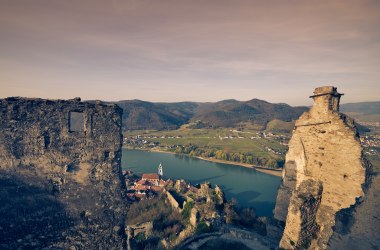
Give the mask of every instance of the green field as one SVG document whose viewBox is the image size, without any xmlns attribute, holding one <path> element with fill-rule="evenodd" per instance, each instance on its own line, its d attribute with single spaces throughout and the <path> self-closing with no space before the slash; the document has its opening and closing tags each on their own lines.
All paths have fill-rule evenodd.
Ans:
<svg viewBox="0 0 380 250">
<path fill-rule="evenodd" d="M 210 157 L 224 160 L 263 165 L 267 166 L 278 167 L 274 162 L 282 163 L 287 147 L 281 144 L 274 138 L 264 138 L 261 134 L 261 138 L 250 138 L 253 137 L 259 137 L 258 131 L 252 130 L 238 131 L 234 129 L 195 129 L 181 128 L 177 130 L 163 131 L 134 131 L 125 133 L 125 136 L 132 137 L 139 135 L 146 140 L 159 143 L 159 148 L 165 148 L 173 152 L 182 153 L 194 156 Z"/>
<path fill-rule="evenodd" d="M 125 132 L 123 136 L 130 137 L 135 137 L 139 135 L 147 141 L 159 143 L 156 149 L 165 150 L 188 155 L 206 157 L 230 161 L 270 167 L 281 167 L 287 150 L 287 146 L 281 144 L 277 138 L 273 136 L 265 138 L 262 135 L 263 131 L 255 130 L 250 130 L 238 131 L 234 129 L 221 128 L 217 129 L 190 129 L 185 126 L 177 130 L 161 131 L 144 130 Z M 377 173 L 380 172 L 380 156 L 367 156 L 373 166 L 373 170 Z M 290 136 L 288 132 L 281 132 L 275 127 L 280 127 L 283 123 L 278 124 L 272 123 L 269 130 L 277 135 Z M 126 145 L 131 147 L 148 149 L 147 145 Z M 288 123 L 287 131 L 292 128 L 292 124 Z M 269 152 L 268 148 L 274 150 Z"/>
</svg>

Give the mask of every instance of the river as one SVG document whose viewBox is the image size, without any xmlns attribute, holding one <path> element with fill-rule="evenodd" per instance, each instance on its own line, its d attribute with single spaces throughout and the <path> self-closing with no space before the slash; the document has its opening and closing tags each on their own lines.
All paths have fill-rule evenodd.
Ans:
<svg viewBox="0 0 380 250">
<path fill-rule="evenodd" d="M 156 173 L 159 164 L 163 164 L 164 179 L 170 178 L 175 180 L 178 179 L 184 179 L 192 184 L 207 182 L 219 185 L 225 193 L 227 199 L 235 198 L 240 207 L 254 207 L 258 216 L 272 216 L 278 188 L 281 181 L 280 177 L 274 176 L 256 171 L 257 170 L 234 165 L 210 162 L 191 157 L 157 152 L 150 152 L 137 150 L 123 149 L 122 164 L 122 168 L 131 170 L 136 173 Z"/>
</svg>

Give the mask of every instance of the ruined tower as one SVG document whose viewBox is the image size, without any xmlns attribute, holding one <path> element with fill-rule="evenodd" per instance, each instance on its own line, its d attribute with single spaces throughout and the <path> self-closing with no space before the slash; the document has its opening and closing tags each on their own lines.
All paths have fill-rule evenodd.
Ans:
<svg viewBox="0 0 380 250">
<path fill-rule="evenodd" d="M 111 105 L 100 102 L 93 103 L 81 102 L 79 98 L 71 100 L 48 100 L 13 97 L 0 100 L 0 249 L 123 249 L 125 245 L 123 227 L 124 229 L 125 206 L 123 192 L 124 183 L 121 177 L 121 151 L 122 143 L 121 126 L 122 110 L 116 105 Z"/>
<path fill-rule="evenodd" d="M 342 94 L 338 93 L 336 88 L 331 86 L 316 88 L 312 96 L 314 103 L 310 110 L 302 115 L 296 122 L 292 137 L 289 143 L 289 150 L 287 154 L 282 183 L 279 189 L 274 216 L 278 220 L 285 222 L 285 228 L 279 247 L 286 249 L 298 249 L 302 248 L 319 249 L 326 249 L 336 226 L 336 217 L 339 212 L 354 206 L 364 194 L 364 186 L 368 183 L 369 167 L 363 157 L 362 150 L 354 122 L 349 118 L 339 112 L 339 102 Z"/>
</svg>

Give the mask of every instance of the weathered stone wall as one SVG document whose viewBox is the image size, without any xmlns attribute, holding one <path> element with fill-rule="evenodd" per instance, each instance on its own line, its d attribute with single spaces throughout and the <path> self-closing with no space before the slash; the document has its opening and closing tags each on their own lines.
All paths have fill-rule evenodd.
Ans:
<svg viewBox="0 0 380 250">
<path fill-rule="evenodd" d="M 305 112 L 296 123 L 287 153 L 282 185 L 279 189 L 275 211 L 275 218 L 286 223 L 283 236 L 280 243 L 280 247 L 287 249 L 309 248 L 314 249 L 326 249 L 329 240 L 333 233 L 336 214 L 340 211 L 357 204 L 357 199 L 364 196 L 363 185 L 368 182 L 369 170 L 364 160 L 361 147 L 353 121 L 339 112 L 339 103 L 340 95 L 334 87 L 322 87 L 316 89 L 313 96 L 314 104 L 309 112 Z"/>
<path fill-rule="evenodd" d="M 67 101 L 61 100 L 54 101 L 50 100 L 19 98 L 7 98 L 0 101 L 0 183 L 1 187 L 0 198 L 0 249 L 14 249 L 19 247 L 76 249 L 119 249 L 125 247 L 124 232 L 124 221 L 125 207 L 123 195 L 123 183 L 121 179 L 121 149 L 122 145 L 121 128 L 122 111 L 118 106 L 99 103 L 86 103 L 76 99 Z"/>
<path fill-rule="evenodd" d="M 196 226 L 199 219 L 199 213 L 197 209 L 198 208 L 193 207 L 191 210 L 189 221 L 192 226 L 194 227 Z"/>
<path fill-rule="evenodd" d="M 170 192 L 165 189 L 163 190 L 165 191 L 163 191 L 166 195 L 171 206 L 174 208 L 179 210 L 180 213 L 183 210 L 180 207 L 178 202 L 173 196 Z"/>
<path fill-rule="evenodd" d="M 343 210 L 336 214 L 336 223 L 334 227 L 334 232 L 328 243 L 328 249 L 343 249 L 347 250 L 368 249 L 378 249 L 380 245 L 380 196 L 380 175 L 377 173 L 376 175 L 372 176 L 370 186 L 366 195 L 366 196 L 359 200 L 357 205 Z"/>
</svg>

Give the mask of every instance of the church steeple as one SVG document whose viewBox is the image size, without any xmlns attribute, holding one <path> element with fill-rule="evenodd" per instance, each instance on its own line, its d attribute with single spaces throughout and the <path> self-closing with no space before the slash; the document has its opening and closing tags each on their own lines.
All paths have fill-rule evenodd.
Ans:
<svg viewBox="0 0 380 250">
<path fill-rule="evenodd" d="M 160 162 L 158 169 L 158 174 L 161 176 L 163 176 L 163 167 L 161 163 Z"/>
</svg>

